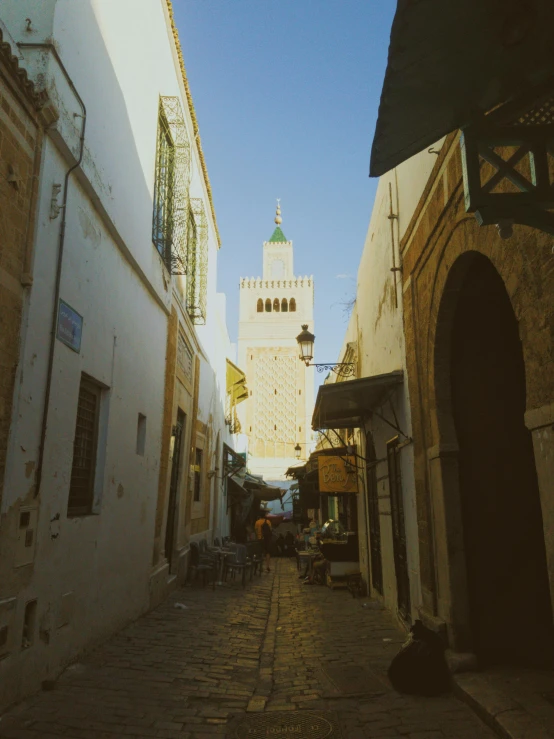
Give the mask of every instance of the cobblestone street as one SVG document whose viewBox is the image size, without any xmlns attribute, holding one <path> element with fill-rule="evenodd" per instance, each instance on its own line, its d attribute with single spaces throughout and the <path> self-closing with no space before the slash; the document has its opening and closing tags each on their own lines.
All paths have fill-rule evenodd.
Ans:
<svg viewBox="0 0 554 739">
<path fill-rule="evenodd" d="M 352 598 L 347 591 L 305 586 L 299 581 L 293 562 L 278 560 L 271 574 L 256 578 L 243 590 L 239 584 L 215 589 L 187 588 L 174 593 L 165 604 L 133 623 L 93 653 L 68 669 L 52 689 L 34 696 L 4 715 L 0 722 L 0 737 L 19 739 L 62 737 L 69 739 L 115 739 L 123 736 L 167 739 L 276 735 L 287 712 L 296 711 L 309 718 L 310 729 L 289 731 L 299 737 L 341 736 L 345 739 L 399 737 L 410 739 L 481 739 L 494 736 L 467 707 L 452 696 L 428 699 L 397 695 L 389 686 L 385 677 L 387 666 L 404 638 L 393 625 L 390 616 L 375 603 Z M 313 716 L 319 713 L 325 726 L 333 725 L 335 734 L 321 729 L 321 719 Z M 260 727 L 259 722 L 267 718 L 275 723 Z"/>
</svg>

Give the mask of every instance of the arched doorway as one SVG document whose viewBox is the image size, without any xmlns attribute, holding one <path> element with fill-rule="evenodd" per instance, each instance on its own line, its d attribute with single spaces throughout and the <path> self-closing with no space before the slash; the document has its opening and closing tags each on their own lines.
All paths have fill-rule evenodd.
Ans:
<svg viewBox="0 0 554 739">
<path fill-rule="evenodd" d="M 447 369 L 449 376 L 450 411 L 458 446 L 459 487 L 467 577 L 467 587 L 473 648 L 483 664 L 502 663 L 540 665 L 552 659 L 554 642 L 542 516 L 531 435 L 523 423 L 526 404 L 525 366 L 517 321 L 502 279 L 490 261 L 480 254 L 470 253 L 463 256 L 450 272 L 455 275 L 455 289 L 446 289 L 445 294 L 451 305 L 447 332 L 442 329 L 449 346 Z"/>
</svg>

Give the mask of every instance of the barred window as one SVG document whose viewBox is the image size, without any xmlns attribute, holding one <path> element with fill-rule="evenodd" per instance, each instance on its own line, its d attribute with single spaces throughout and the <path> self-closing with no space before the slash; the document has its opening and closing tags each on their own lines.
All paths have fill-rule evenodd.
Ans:
<svg viewBox="0 0 554 739">
<path fill-rule="evenodd" d="M 208 236 L 207 221 L 203 201 L 197 198 L 191 198 L 187 224 L 187 255 L 186 260 L 187 290 L 186 305 L 189 316 L 194 324 L 206 324 L 207 297 L 208 257 Z"/>
<path fill-rule="evenodd" d="M 154 192 L 153 230 L 152 239 L 166 266 L 171 270 L 171 255 L 173 235 L 174 182 L 175 172 L 175 148 L 168 121 L 163 107 L 160 103 L 158 122 L 157 150 L 156 155 L 156 172 Z"/>
<path fill-rule="evenodd" d="M 82 377 L 79 391 L 72 466 L 68 504 L 68 516 L 86 515 L 92 513 L 97 454 L 98 428 L 102 388 L 87 377 Z"/>
<path fill-rule="evenodd" d="M 153 207 L 152 240 L 171 275 L 186 275 L 186 250 L 187 220 L 189 208 L 189 187 L 191 175 L 190 160 L 190 145 L 179 97 L 161 96 L 159 102 Z"/>
</svg>

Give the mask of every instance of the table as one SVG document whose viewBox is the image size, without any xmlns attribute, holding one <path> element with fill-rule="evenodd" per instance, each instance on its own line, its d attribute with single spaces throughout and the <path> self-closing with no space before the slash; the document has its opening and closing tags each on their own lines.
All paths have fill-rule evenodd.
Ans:
<svg viewBox="0 0 554 739">
<path fill-rule="evenodd" d="M 218 577 L 219 578 L 215 585 L 222 586 L 224 585 L 223 579 L 224 567 L 227 556 L 233 554 L 234 552 L 233 550 L 214 547 L 209 547 L 208 550 L 217 555 L 220 562 Z"/>
</svg>

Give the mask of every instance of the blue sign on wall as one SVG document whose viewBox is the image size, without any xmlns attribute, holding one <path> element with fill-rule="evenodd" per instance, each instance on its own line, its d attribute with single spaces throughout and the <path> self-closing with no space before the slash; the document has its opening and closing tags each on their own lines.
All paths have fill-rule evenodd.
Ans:
<svg viewBox="0 0 554 739">
<path fill-rule="evenodd" d="M 71 308 L 70 306 L 60 299 L 59 306 L 57 328 L 57 338 L 78 354 L 80 351 L 83 323 L 83 317 Z"/>
</svg>

